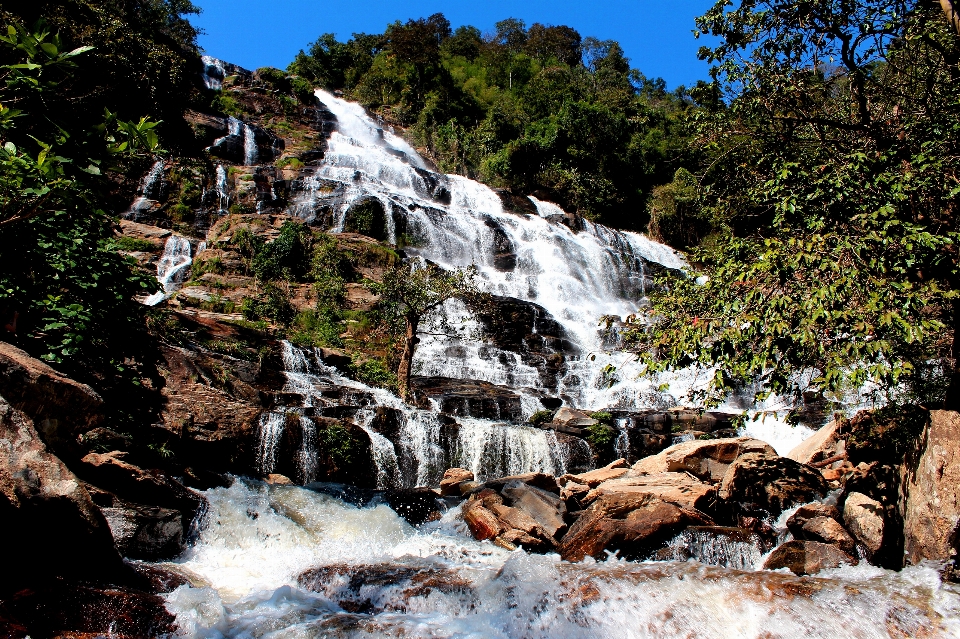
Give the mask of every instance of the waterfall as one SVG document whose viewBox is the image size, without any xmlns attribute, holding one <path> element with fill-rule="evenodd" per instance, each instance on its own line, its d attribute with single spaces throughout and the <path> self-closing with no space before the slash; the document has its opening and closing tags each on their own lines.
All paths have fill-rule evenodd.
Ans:
<svg viewBox="0 0 960 639">
<path fill-rule="evenodd" d="M 153 306 L 168 298 L 177 291 L 187 274 L 192 263 L 191 245 L 189 240 L 181 236 L 171 235 L 166 241 L 164 251 L 158 263 L 157 270 L 157 278 L 163 289 L 151 295 L 144 300 L 144 305 Z M 205 247 L 205 243 L 201 243 L 198 247 L 198 253 Z"/>
<path fill-rule="evenodd" d="M 161 159 L 156 161 L 151 167 L 149 171 L 144 175 L 138 187 L 137 196 L 127 211 L 123 213 L 123 218 L 137 220 L 142 212 L 150 210 L 153 206 L 160 195 L 157 186 L 162 183 L 165 165 L 165 161 Z"/>
<path fill-rule="evenodd" d="M 218 164 L 216 171 L 216 191 L 218 198 L 218 213 L 223 214 L 227 213 L 229 206 L 229 190 L 227 178 L 227 172 L 223 165 Z"/>
<path fill-rule="evenodd" d="M 667 558 L 680 561 L 691 559 L 705 564 L 741 570 L 758 570 L 762 565 L 762 554 L 759 540 L 753 537 L 745 538 L 738 538 L 734 535 L 740 534 L 739 529 L 733 529 L 732 535 L 708 531 L 687 529 L 667 544 Z"/>
<path fill-rule="evenodd" d="M 525 426 L 513 426 L 493 423 L 473 418 L 459 418 L 460 426 L 453 460 L 455 464 L 472 471 L 480 482 L 497 477 L 532 472 L 541 472 L 553 475 L 561 475 L 567 472 L 564 456 L 553 432 Z"/>
<path fill-rule="evenodd" d="M 258 426 L 258 434 L 256 452 L 256 465 L 259 472 L 264 475 L 272 473 L 276 462 L 275 456 L 277 447 L 286 427 L 286 415 L 282 413 L 268 412 L 261 415 Z"/>
<path fill-rule="evenodd" d="M 244 163 L 247 166 L 251 166 L 256 164 L 258 156 L 258 151 L 255 139 L 255 131 L 249 124 L 243 123 Z"/>
<path fill-rule="evenodd" d="M 207 89 L 218 91 L 222 89 L 222 82 L 226 75 L 223 61 L 204 54 L 201 58 L 204 68 L 202 74 L 202 78 Z"/>
</svg>

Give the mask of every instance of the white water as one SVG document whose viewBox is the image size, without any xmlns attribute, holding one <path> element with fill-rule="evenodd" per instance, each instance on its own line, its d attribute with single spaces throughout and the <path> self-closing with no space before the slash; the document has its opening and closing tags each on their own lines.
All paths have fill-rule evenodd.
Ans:
<svg viewBox="0 0 960 639">
<path fill-rule="evenodd" d="M 566 404 L 587 410 L 665 408 L 691 404 L 690 393 L 706 386 L 712 376 L 709 371 L 686 370 L 645 378 L 634 356 L 606 343 L 598 322 L 603 315 L 624 319 L 643 306 L 654 268 L 680 270 L 687 265 L 680 254 L 639 234 L 614 230 L 585 220 L 577 233 L 561 223 L 565 213 L 555 204 L 531 198 L 539 215 L 520 215 L 504 211 L 500 198 L 487 186 L 460 176 L 424 172 L 426 164 L 402 138 L 380 128 L 359 106 L 318 89 L 316 97 L 336 115 L 338 128 L 330 137 L 325 159 L 314 175 L 305 178 L 305 190 L 290 211 L 310 220 L 321 204 L 335 207 L 334 231 L 343 229 L 347 209 L 361 198 L 375 197 L 384 205 L 390 242 L 398 241 L 393 211 L 401 211 L 406 221 L 405 251 L 450 268 L 474 265 L 478 269 L 481 288 L 491 293 L 537 303 L 559 322 L 580 354 L 567 356 L 567 369 L 557 388 L 545 387 L 536 369 L 521 361 L 519 356 L 470 337 L 477 323 L 462 306 L 451 302 L 447 307 L 466 334 L 453 340 L 425 336 L 414 360 L 419 374 L 481 380 L 518 389 L 530 388 L 563 398 Z M 779 411 L 752 425 L 749 433 L 770 443 L 783 454 L 810 433 L 808 429 L 789 426 L 782 420 L 792 405 L 772 400 L 758 410 Z M 509 272 L 497 269 L 495 251 L 497 240 L 513 248 L 517 265 Z M 732 400 L 719 409 L 739 412 L 744 408 Z M 434 194 L 445 189 L 450 204 L 441 203 Z M 330 180 L 342 185 L 331 192 Z M 531 410 L 537 410 L 536 402 L 525 402 Z"/>
<path fill-rule="evenodd" d="M 151 168 L 142 178 L 138 188 L 137 196 L 128 210 L 124 212 L 123 217 L 129 219 L 137 219 L 140 213 L 150 209 L 155 203 L 156 193 L 154 193 L 154 187 L 158 181 L 162 179 L 165 166 L 165 160 L 158 160 L 153 164 Z"/>
<path fill-rule="evenodd" d="M 223 62 L 210 56 L 205 55 L 200 57 L 204 65 L 204 69 L 202 75 L 203 80 L 207 89 L 219 91 L 222 87 L 222 81 L 226 74 Z"/>
<path fill-rule="evenodd" d="M 272 639 L 310 637 L 539 638 L 675 638 L 812 639 L 914 637 L 936 639 L 960 636 L 960 597 L 955 586 L 942 585 L 933 567 L 913 567 L 897 573 L 866 566 L 829 571 L 818 578 L 800 578 L 784 573 L 739 571 L 688 562 L 636 563 L 616 561 L 567 564 L 555 557 L 512 553 L 471 538 L 455 508 L 438 521 L 413 529 L 384 505 L 360 508 L 306 489 L 238 480 L 232 487 L 208 490 L 209 512 L 198 542 L 181 560 L 164 565 L 188 577 L 192 583 L 166 595 L 168 609 L 176 614 L 182 637 L 263 637 Z M 310 589 L 298 585 L 297 576 L 305 570 L 326 566 L 325 574 Z"/>
<path fill-rule="evenodd" d="M 229 190 L 226 170 L 223 165 L 218 165 L 216 171 L 216 191 L 218 198 L 218 213 L 225 214 L 229 207 Z"/>
<path fill-rule="evenodd" d="M 192 262 L 192 248 L 189 240 L 181 236 L 171 235 L 166 241 L 164 251 L 158 263 L 157 270 L 157 278 L 163 289 L 151 295 L 144 300 L 144 305 L 153 306 L 168 298 L 177 291 L 188 273 Z M 197 254 L 203 250 L 203 242 L 198 248 Z"/>
</svg>

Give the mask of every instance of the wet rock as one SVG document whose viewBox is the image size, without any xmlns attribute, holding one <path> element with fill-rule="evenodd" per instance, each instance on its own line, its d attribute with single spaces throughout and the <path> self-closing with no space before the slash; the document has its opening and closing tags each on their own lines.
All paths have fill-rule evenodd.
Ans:
<svg viewBox="0 0 960 639">
<path fill-rule="evenodd" d="M 124 557 L 154 561 L 175 558 L 184 551 L 184 538 L 180 512 L 176 510 L 118 502 L 113 506 L 100 508 L 107 522 L 118 549 Z"/>
<path fill-rule="evenodd" d="M 562 484 L 569 481 L 579 484 L 584 484 L 593 488 L 604 482 L 620 477 L 628 472 L 631 469 L 624 459 L 618 459 L 603 467 L 583 473 L 574 475 L 569 474 L 559 477 L 558 481 Z"/>
<path fill-rule="evenodd" d="M 501 489 L 501 494 L 509 505 L 521 511 L 537 522 L 547 536 L 553 539 L 559 539 L 567 527 L 565 522 L 566 508 L 565 504 L 556 494 L 520 481 L 515 481 L 507 484 Z"/>
<path fill-rule="evenodd" d="M 293 481 L 285 475 L 277 473 L 272 473 L 265 476 L 264 480 L 267 484 L 274 485 L 293 485 Z"/>
<path fill-rule="evenodd" d="M 803 523 L 808 520 L 818 517 L 828 517 L 833 519 L 838 522 L 842 522 L 842 516 L 839 510 L 834 506 L 818 502 L 806 504 L 798 508 L 795 512 L 787 521 L 788 528 L 792 526 L 802 527 Z"/>
<path fill-rule="evenodd" d="M 317 350 L 322 361 L 329 366 L 333 366 L 341 370 L 347 370 L 352 363 L 350 356 L 338 349 L 324 347 Z"/>
<path fill-rule="evenodd" d="M 816 516 L 801 520 L 791 519 L 787 521 L 787 526 L 796 539 L 812 541 L 835 545 L 846 553 L 853 555 L 856 550 L 856 542 L 837 520 L 831 517 L 823 516 Z"/>
<path fill-rule="evenodd" d="M 597 424 L 598 422 L 587 414 L 581 411 L 567 407 L 562 407 L 555 414 L 552 420 L 551 425 L 558 426 L 573 427 L 583 429 Z"/>
<path fill-rule="evenodd" d="M 438 494 L 429 488 L 406 489 L 390 490 L 385 493 L 384 498 L 390 507 L 414 527 L 430 521 L 435 521 L 441 518 L 442 510 L 438 498 Z"/>
<path fill-rule="evenodd" d="M 960 413 L 949 411 L 931 411 L 929 428 L 925 434 L 926 446 L 921 455 L 915 471 L 909 477 L 904 527 L 906 561 L 912 565 L 924 560 L 944 561 L 952 559 L 956 563 L 960 542 Z"/>
<path fill-rule="evenodd" d="M 23 590 L 7 600 L 8 609 L 29 631 L 32 637 L 114 637 L 122 639 L 169 636 L 177 630 L 174 616 L 166 610 L 162 596 L 129 589 L 91 587 L 87 585 L 56 580 L 35 589 Z"/>
<path fill-rule="evenodd" d="M 452 495 L 459 496 L 461 493 L 460 486 L 465 482 L 473 482 L 475 478 L 474 473 L 468 470 L 460 468 L 451 468 L 446 470 L 440 483 L 440 489 L 441 495 Z"/>
<path fill-rule="evenodd" d="M 475 499 L 472 495 L 470 499 L 462 505 L 462 515 L 474 538 L 481 541 L 497 538 L 505 530 L 505 526 L 491 510 L 484 506 L 482 499 Z"/>
<path fill-rule="evenodd" d="M 130 562 L 130 567 L 144 580 L 147 591 L 153 594 L 163 594 L 171 592 L 177 588 L 184 585 L 190 585 L 190 581 L 186 577 L 181 574 L 160 566 L 137 562 Z"/>
<path fill-rule="evenodd" d="M 834 545 L 810 541 L 793 540 L 785 543 L 774 550 L 764 563 L 763 568 L 767 570 L 775 570 L 783 568 L 787 568 L 796 575 L 811 575 L 816 574 L 823 570 L 835 568 L 845 565 L 856 565 L 859 561 Z"/>
<path fill-rule="evenodd" d="M 582 503 L 589 503 L 603 495 L 614 494 L 647 494 L 689 509 L 695 509 L 707 513 L 712 513 L 716 504 L 717 487 L 700 481 L 686 473 L 658 473 L 649 475 L 626 476 L 602 483 L 588 493 Z"/>
<path fill-rule="evenodd" d="M 522 546 L 530 551 L 541 552 L 552 550 L 556 545 L 556 540 L 531 514 L 535 515 L 552 524 L 556 518 L 556 513 L 545 514 L 543 504 L 538 504 L 528 512 L 523 509 L 525 499 L 541 499 L 545 496 L 537 495 L 524 497 L 517 493 L 513 493 L 513 499 L 504 496 L 488 487 L 470 495 L 469 500 L 462 505 L 462 512 L 464 519 L 475 538 L 479 540 L 490 540 L 495 544 L 510 550 Z M 516 485 L 510 487 L 526 490 L 536 490 L 528 486 Z M 558 529 L 562 531 L 566 524 L 561 520 Z M 510 500 L 514 505 L 509 505 L 505 500 Z"/>
<path fill-rule="evenodd" d="M 776 456 L 774 449 L 763 441 L 743 437 L 731 439 L 689 441 L 674 445 L 656 455 L 642 459 L 633 465 L 633 472 L 640 474 L 647 474 L 667 472 L 688 472 L 703 481 L 718 483 L 722 480 L 730 465 L 741 456 L 750 453 L 772 456 Z"/>
<path fill-rule="evenodd" d="M 845 421 L 837 419 L 830 422 L 821 428 L 813 435 L 802 442 L 788 453 L 786 457 L 803 464 L 811 464 L 818 463 L 824 460 L 834 458 L 845 454 L 845 441 L 841 438 L 840 430 Z"/>
<path fill-rule="evenodd" d="M 77 468 L 78 473 L 87 481 L 107 491 L 128 502 L 176 510 L 181 513 L 183 530 L 188 529 L 197 512 L 206 505 L 203 497 L 174 479 L 156 470 L 146 470 L 134 465 L 128 461 L 128 452 L 114 451 L 109 453 L 91 453 L 83 458 Z"/>
<path fill-rule="evenodd" d="M 883 544 L 884 532 L 884 509 L 881 503 L 859 492 L 851 492 L 845 498 L 843 512 L 843 517 L 847 527 L 854 537 L 872 554 L 878 552 Z"/>
<path fill-rule="evenodd" d="M 426 405 L 428 398 L 434 400 L 439 406 L 441 412 L 458 416 L 510 421 L 516 423 L 522 421 L 521 395 L 506 387 L 475 380 L 466 380 L 438 377 L 413 377 L 412 382 L 414 396 L 418 403 Z"/>
<path fill-rule="evenodd" d="M 826 482 L 820 473 L 809 467 L 787 458 L 772 456 L 765 453 L 747 453 L 737 458 L 727 469 L 720 487 L 719 496 L 726 501 L 744 504 L 754 504 L 775 514 L 794 504 L 810 502 L 821 498 L 829 491 Z"/>
<path fill-rule="evenodd" d="M 620 556 L 631 559 L 644 558 L 649 556 L 686 527 L 694 525 L 713 525 L 713 521 L 703 513 L 661 500 L 647 493 L 612 493 L 599 496 L 577 519 L 563 538 L 558 549 L 562 558 L 569 561 L 580 561 L 587 555 L 597 558 L 604 558 L 607 552 L 618 551 Z"/>
<path fill-rule="evenodd" d="M 517 195 L 506 189 L 493 189 L 495 193 L 499 196 L 503 206 L 504 211 L 517 214 L 538 215 L 536 207 L 532 200 L 528 197 L 524 195 Z"/>
<path fill-rule="evenodd" d="M 485 486 L 497 491 L 499 491 L 505 486 L 514 482 L 520 482 L 559 495 L 559 486 L 555 477 L 544 473 L 534 472 L 517 475 L 507 476 L 494 479 L 485 482 Z"/>
<path fill-rule="evenodd" d="M 124 578 L 127 571 L 116 548 L 106 521 L 77 478 L 42 442 L 29 418 L 0 397 L 0 522 L 0 547 L 6 549 L 4 569 L 0 573 L 0 593 L 33 583 L 43 583 L 58 575 L 73 577 L 101 576 L 105 578 Z"/>
<path fill-rule="evenodd" d="M 88 386 L 74 381 L 9 343 L 0 341 L 0 396 L 4 397 L 11 407 L 26 414 L 46 444 L 57 454 L 71 456 L 79 452 L 77 436 L 98 426 L 102 420 L 103 402 L 99 395 Z"/>
</svg>

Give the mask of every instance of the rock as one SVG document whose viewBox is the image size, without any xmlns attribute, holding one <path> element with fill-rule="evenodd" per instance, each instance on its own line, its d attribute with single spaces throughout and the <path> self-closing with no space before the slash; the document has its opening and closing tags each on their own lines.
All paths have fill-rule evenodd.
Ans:
<svg viewBox="0 0 960 639">
<path fill-rule="evenodd" d="M 473 482 L 475 478 L 474 473 L 468 470 L 460 468 L 451 468 L 446 470 L 440 483 L 440 491 L 442 496 L 455 495 L 457 496 L 461 494 L 460 487 L 463 482 Z"/>
<path fill-rule="evenodd" d="M 154 561 L 177 558 L 184 550 L 184 538 L 180 512 L 176 510 L 131 504 L 125 504 L 121 502 L 111 507 L 102 507 L 101 511 L 106 519 L 118 549 L 124 557 Z"/>
<path fill-rule="evenodd" d="M 77 478 L 42 442 L 28 417 L 0 396 L 0 522 L 0 547 L 5 548 L 5 567 L 0 573 L 0 594 L 34 583 L 44 584 L 56 576 L 87 578 L 94 575 L 109 579 L 123 579 L 128 573 L 115 546 L 107 522 Z"/>
<path fill-rule="evenodd" d="M 572 481 L 568 481 L 561 490 L 560 497 L 566 502 L 572 500 L 576 500 L 577 510 L 580 510 L 581 499 L 585 498 L 590 491 L 590 487 L 584 484 L 579 484 Z"/>
<path fill-rule="evenodd" d="M 712 512 L 716 503 L 717 487 L 700 481 L 685 473 L 666 472 L 648 475 L 622 477 L 602 483 L 588 493 L 583 503 L 589 503 L 603 495 L 618 494 L 647 494 L 688 509 L 695 509 L 704 512 Z"/>
<path fill-rule="evenodd" d="M 511 482 L 521 482 L 552 493 L 559 495 L 559 486 L 556 479 L 552 476 L 544 473 L 533 472 L 522 474 L 497 478 L 484 482 L 486 486 L 498 491 Z"/>
<path fill-rule="evenodd" d="M 555 549 L 557 541 L 547 528 L 555 532 L 565 530 L 565 524 L 555 508 L 551 513 L 552 503 L 550 499 L 556 500 L 556 509 L 563 506 L 556 497 L 549 493 L 518 482 L 507 487 L 508 494 L 506 498 L 488 487 L 473 494 L 462 506 L 463 517 L 475 538 L 479 540 L 488 539 L 500 546 L 513 551 L 518 545 L 536 553 Z M 538 519 L 546 523 L 547 527 L 542 526 Z"/>
<path fill-rule="evenodd" d="M 905 546 L 905 558 L 907 563 L 914 564 L 924 560 L 944 561 L 956 556 L 960 542 L 960 413 L 949 411 L 931 411 L 929 424 L 925 439 L 926 445 L 915 470 L 909 477 L 904 526 Z"/>
<path fill-rule="evenodd" d="M 555 426 L 562 426 L 583 429 L 597 424 L 598 422 L 587 414 L 581 411 L 567 407 L 561 407 L 555 414 L 552 420 L 551 424 Z"/>
<path fill-rule="evenodd" d="M 802 442 L 788 453 L 786 457 L 803 464 L 813 464 L 845 453 L 845 442 L 840 438 L 839 431 L 845 420 L 836 419 L 821 428 L 813 435 Z"/>
<path fill-rule="evenodd" d="M 351 357 L 339 349 L 327 348 L 318 348 L 320 359 L 326 364 L 342 370 L 348 370 L 352 363 Z"/>
<path fill-rule="evenodd" d="M 729 466 L 742 455 L 753 453 L 776 456 L 774 449 L 763 441 L 742 437 L 741 438 L 712 440 L 698 440 L 680 443 L 670 447 L 654 456 L 642 459 L 633 465 L 633 472 L 641 474 L 650 474 L 668 472 L 688 472 L 703 481 L 718 483 L 722 480 Z"/>
<path fill-rule="evenodd" d="M 125 639 L 172 636 L 177 629 L 175 617 L 165 609 L 165 601 L 162 596 L 124 588 L 99 588 L 84 584 L 54 580 L 34 589 L 23 590 L 6 601 L 11 613 L 27 627 L 32 637 L 56 637 L 75 639 L 101 637 L 113 637 Z"/>
<path fill-rule="evenodd" d="M 79 452 L 77 436 L 98 426 L 102 420 L 102 398 L 88 386 L 77 382 L 59 373 L 43 362 L 30 356 L 25 352 L 6 342 L 0 342 L 0 396 L 4 397 L 11 407 L 26 414 L 47 445 L 56 453 L 71 456 Z"/>
<path fill-rule="evenodd" d="M 442 515 L 441 507 L 438 501 L 438 494 L 429 488 L 413 488 L 411 489 L 400 489 L 387 491 L 384 497 L 389 506 L 409 523 L 414 526 L 418 526 L 424 523 L 440 519 Z"/>
<path fill-rule="evenodd" d="M 788 529 L 792 532 L 796 539 L 820 542 L 835 545 L 848 554 L 856 554 L 856 543 L 847 531 L 833 517 L 817 516 L 798 521 L 792 519 L 787 522 Z"/>
<path fill-rule="evenodd" d="M 884 528 L 883 505 L 860 492 L 851 492 L 846 497 L 843 510 L 843 517 L 847 527 L 855 538 L 866 547 L 871 554 L 878 552 L 883 544 Z"/>
<path fill-rule="evenodd" d="M 494 420 L 504 420 L 519 423 L 522 418 L 521 396 L 511 389 L 482 381 L 457 379 L 438 377 L 413 377 L 411 381 L 416 402 L 425 406 L 431 398 L 437 403 L 441 412 L 456 416 L 473 417 Z"/>
<path fill-rule="evenodd" d="M 788 458 L 772 456 L 766 453 L 748 453 L 741 456 L 729 466 L 720 486 L 719 497 L 727 501 L 743 504 L 754 504 L 774 514 L 781 512 L 789 506 L 818 500 L 827 493 L 828 487 L 820 472 Z"/>
<path fill-rule="evenodd" d="M 272 473 L 266 476 L 264 480 L 267 484 L 274 485 L 293 485 L 293 481 L 288 477 L 282 474 L 276 473 Z"/>
<path fill-rule="evenodd" d="M 703 513 L 661 500 L 647 493 L 613 493 L 599 496 L 577 519 L 563 538 L 558 549 L 561 557 L 569 561 L 580 561 L 587 555 L 597 558 L 605 557 L 606 551 L 618 551 L 620 556 L 628 559 L 645 558 L 686 527 L 693 525 L 713 525 L 713 521 Z"/>
<path fill-rule="evenodd" d="M 504 526 L 493 512 L 483 506 L 482 501 L 470 499 L 462 505 L 462 514 L 474 538 L 481 541 L 495 538 L 504 530 Z"/>
<path fill-rule="evenodd" d="M 180 511 L 183 529 L 188 529 L 197 512 L 206 504 L 202 496 L 174 479 L 156 471 L 142 469 L 128 462 L 128 453 L 118 451 L 108 453 L 92 453 L 85 456 L 77 468 L 79 474 L 87 481 L 115 495 L 125 501 L 136 504 L 161 507 Z"/>
<path fill-rule="evenodd" d="M 775 570 L 783 568 L 787 568 L 797 575 L 812 575 L 826 569 L 836 568 L 844 564 L 853 565 L 858 564 L 858 560 L 833 545 L 811 541 L 792 540 L 781 545 L 774 550 L 765 562 L 763 568 L 767 570 Z"/>
<path fill-rule="evenodd" d="M 507 484 L 500 492 L 509 505 L 523 512 L 536 522 L 542 529 L 547 537 L 556 540 L 566 531 L 567 526 L 565 522 L 566 507 L 563 501 L 555 494 L 523 482 L 515 481 Z"/>
<path fill-rule="evenodd" d="M 570 481 L 580 484 L 584 484 L 592 488 L 602 483 L 626 474 L 630 467 L 624 459 L 618 459 L 604 467 L 576 475 L 564 475 L 558 479 L 561 484 Z"/>
<path fill-rule="evenodd" d="M 796 526 L 801 528 L 805 521 L 817 517 L 828 517 L 842 523 L 842 516 L 839 510 L 834 506 L 817 502 L 806 504 L 797 509 L 793 515 L 787 521 L 787 527 Z"/>
</svg>

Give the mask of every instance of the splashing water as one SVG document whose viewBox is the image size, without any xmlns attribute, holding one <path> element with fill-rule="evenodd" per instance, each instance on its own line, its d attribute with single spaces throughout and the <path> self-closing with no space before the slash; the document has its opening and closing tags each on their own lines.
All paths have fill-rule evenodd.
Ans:
<svg viewBox="0 0 960 639">
<path fill-rule="evenodd" d="M 192 263 L 192 248 L 189 240 L 181 236 L 171 235 L 166 241 L 164 251 L 158 263 L 157 270 L 157 278 L 163 289 L 151 295 L 144 300 L 144 305 L 153 306 L 168 298 L 179 289 Z M 205 242 L 198 246 L 198 253 L 204 249 Z"/>
<path fill-rule="evenodd" d="M 693 562 L 630 563 L 616 560 L 567 564 L 554 556 L 510 552 L 471 538 L 456 508 L 439 520 L 415 530 L 384 505 L 357 507 L 326 495 L 291 486 L 271 486 L 239 479 L 231 487 L 208 490 L 209 522 L 197 542 L 179 561 L 162 565 L 186 576 L 191 583 L 165 596 L 167 608 L 176 615 L 182 637 L 387 637 L 562 639 L 569 638 L 745 638 L 816 639 L 902 637 L 949 638 L 960 634 L 960 594 L 955 586 L 942 584 L 933 567 L 912 567 L 897 573 L 864 566 L 832 570 L 815 579 L 776 572 L 740 571 Z M 312 569 L 300 582 L 297 576 Z"/>
</svg>

